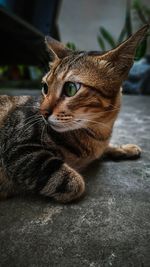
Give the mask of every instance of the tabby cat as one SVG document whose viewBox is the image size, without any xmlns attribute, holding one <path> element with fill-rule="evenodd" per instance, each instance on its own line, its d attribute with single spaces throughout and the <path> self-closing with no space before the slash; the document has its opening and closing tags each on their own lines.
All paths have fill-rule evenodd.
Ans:
<svg viewBox="0 0 150 267">
<path fill-rule="evenodd" d="M 75 52 L 66 48 L 59 42 L 49 37 L 46 38 L 46 45 L 52 57 L 52 61 L 50 64 L 50 71 L 42 78 L 42 96 L 38 98 L 27 96 L 14 97 L 4 96 L 0 97 L 1 114 L 0 115 L 0 155 L 1 159 L 0 168 L 0 197 L 1 199 L 14 195 L 27 192 L 37 193 L 44 196 L 50 197 L 60 202 L 66 203 L 78 198 L 85 192 L 85 182 L 79 171 L 92 161 L 99 158 L 103 155 L 107 155 L 114 159 L 135 158 L 140 156 L 141 151 L 138 146 L 129 144 L 116 147 L 109 145 L 112 129 L 120 108 L 121 96 L 121 84 L 125 80 L 132 65 L 136 48 L 148 30 L 147 24 L 127 40 L 114 49 L 102 54 L 98 52 Z"/>
</svg>

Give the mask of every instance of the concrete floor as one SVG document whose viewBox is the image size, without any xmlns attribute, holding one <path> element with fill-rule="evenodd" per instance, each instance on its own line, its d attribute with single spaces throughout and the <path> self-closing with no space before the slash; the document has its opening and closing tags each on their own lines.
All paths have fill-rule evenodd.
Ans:
<svg viewBox="0 0 150 267">
<path fill-rule="evenodd" d="M 150 97 L 142 96 L 123 96 L 123 109 L 117 121 L 113 137 L 113 142 L 118 144 L 133 143 L 140 145 L 143 150 L 141 159 L 134 161 L 113 162 L 109 161 L 102 162 L 98 161 L 89 166 L 84 173 L 87 185 L 86 190 L 87 194 L 80 202 L 68 205 L 62 205 L 50 202 L 47 200 L 36 197 L 18 198 L 10 199 L 0 203 L 0 267 L 43 267 L 47 266 L 54 267 L 110 267 L 150 267 L 150 107 Z"/>
</svg>

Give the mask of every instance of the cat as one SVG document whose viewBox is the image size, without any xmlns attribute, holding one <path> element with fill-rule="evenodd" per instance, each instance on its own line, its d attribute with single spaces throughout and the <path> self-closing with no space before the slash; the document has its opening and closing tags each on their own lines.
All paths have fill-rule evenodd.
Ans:
<svg viewBox="0 0 150 267">
<path fill-rule="evenodd" d="M 61 43 L 49 37 L 46 37 L 46 45 L 52 58 L 49 72 L 42 78 L 42 95 L 37 98 L 29 96 L 18 96 L 14 97 L 6 96 L 0 96 L 0 103 L 1 110 L 0 119 L 0 155 L 1 159 L 0 168 L 0 198 L 3 199 L 14 195 L 28 193 L 34 193 L 49 197 L 61 203 L 66 203 L 79 198 L 84 194 L 85 188 L 85 183 L 80 171 L 87 166 L 90 162 L 103 156 L 108 156 L 114 159 L 123 159 L 138 158 L 141 153 L 141 149 L 136 145 L 129 144 L 116 147 L 109 144 L 112 132 L 113 126 L 119 112 L 121 103 L 121 87 L 122 83 L 126 78 L 133 63 L 135 53 L 137 46 L 148 30 L 148 26 L 146 25 L 117 47 L 109 51 L 102 54 L 99 52 L 81 52 L 73 51 L 67 48 Z"/>
</svg>

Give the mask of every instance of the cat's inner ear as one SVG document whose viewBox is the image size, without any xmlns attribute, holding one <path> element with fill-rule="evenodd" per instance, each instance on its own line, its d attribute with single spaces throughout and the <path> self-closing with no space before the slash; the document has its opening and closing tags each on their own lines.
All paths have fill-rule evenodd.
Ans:
<svg viewBox="0 0 150 267">
<path fill-rule="evenodd" d="M 45 42 L 48 50 L 51 56 L 52 60 L 57 59 L 61 59 L 71 54 L 72 52 L 73 51 L 65 47 L 65 45 L 49 36 L 46 36 L 45 38 Z"/>
<path fill-rule="evenodd" d="M 139 43 L 140 43 L 146 34 L 148 29 L 149 29 L 149 25 L 146 25 L 143 27 L 128 39 L 121 44 L 117 47 L 116 48 L 109 51 L 99 57 L 100 60 L 104 60 L 110 64 L 107 65 L 111 67 L 109 68 L 112 68 L 112 74 L 114 74 L 118 75 L 118 80 L 120 76 L 121 81 L 122 80 L 126 79 L 126 78 L 131 67 L 134 61 L 135 53 Z"/>
</svg>

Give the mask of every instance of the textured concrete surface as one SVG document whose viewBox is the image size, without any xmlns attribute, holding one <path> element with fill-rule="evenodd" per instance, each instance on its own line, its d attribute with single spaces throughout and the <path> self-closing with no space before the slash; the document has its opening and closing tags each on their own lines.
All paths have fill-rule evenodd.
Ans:
<svg viewBox="0 0 150 267">
<path fill-rule="evenodd" d="M 135 143 L 140 145 L 144 149 L 141 159 L 134 161 L 114 162 L 108 161 L 102 162 L 98 161 L 93 163 L 84 173 L 87 184 L 86 196 L 80 202 L 67 205 L 62 205 L 43 199 L 37 197 L 17 198 L 11 199 L 0 203 L 0 267 L 28 266 L 37 267 L 45 266 L 76 267 L 107 267 L 111 266 L 116 267 L 150 267 L 150 97 L 138 96 L 125 96 L 123 99 L 123 108 L 116 125 L 113 137 L 113 142 L 118 144 L 127 143 Z"/>
</svg>

